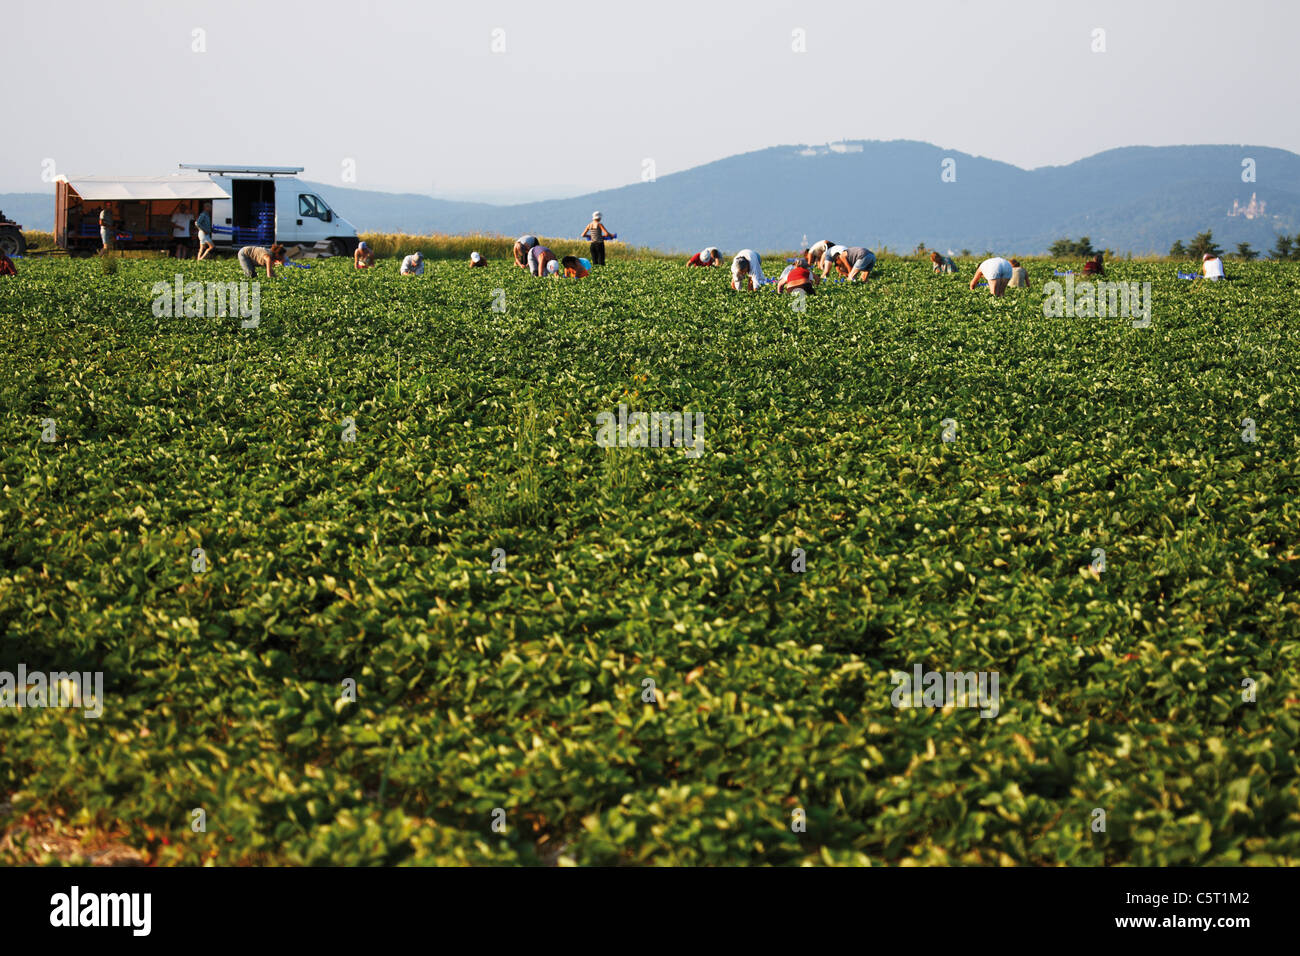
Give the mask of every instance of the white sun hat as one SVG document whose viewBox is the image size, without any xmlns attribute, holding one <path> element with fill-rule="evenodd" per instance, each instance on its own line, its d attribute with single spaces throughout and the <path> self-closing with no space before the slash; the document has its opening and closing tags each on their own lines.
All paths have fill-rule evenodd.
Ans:
<svg viewBox="0 0 1300 956">
<path fill-rule="evenodd" d="M 476 262 L 481 261 L 481 256 L 479 252 L 475 251 L 472 252 L 470 257 L 471 261 Z"/>
<path fill-rule="evenodd" d="M 601 221 L 602 216 L 600 211 L 595 211 L 592 216 L 594 221 Z"/>
</svg>

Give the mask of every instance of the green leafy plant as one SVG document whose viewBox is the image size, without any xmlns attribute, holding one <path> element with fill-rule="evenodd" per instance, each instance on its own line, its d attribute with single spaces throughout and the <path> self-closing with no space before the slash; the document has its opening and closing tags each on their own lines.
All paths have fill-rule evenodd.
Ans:
<svg viewBox="0 0 1300 956">
<path fill-rule="evenodd" d="M 1151 327 L 1119 319 L 1044 319 L 1041 285 L 1076 262 L 1028 262 L 1033 287 L 997 299 L 917 262 L 893 260 L 865 285 L 823 284 L 799 314 L 773 289 L 732 293 L 726 273 L 655 259 L 616 261 L 583 280 L 535 280 L 507 263 L 432 262 L 419 280 L 327 259 L 261 281 L 261 321 L 154 316 L 153 283 L 240 280 L 234 262 L 123 260 L 114 276 L 87 260 L 31 259 L 0 293 L 0 669 L 102 671 L 103 717 L 55 708 L 0 709 L 0 861 L 41 860 L 30 821 L 120 841 L 158 864 L 899 864 L 1148 865 L 1300 862 L 1300 565 L 1295 312 L 1300 266 L 1241 261 L 1229 283 L 1179 283 L 1170 264 L 1111 261 L 1107 277 L 1153 284 Z M 924 669 L 999 673 L 1000 712 L 892 706 L 892 674 Z M 596 446 L 596 416 L 625 404 L 633 411 L 690 410 L 704 414 L 704 449 Z"/>
</svg>

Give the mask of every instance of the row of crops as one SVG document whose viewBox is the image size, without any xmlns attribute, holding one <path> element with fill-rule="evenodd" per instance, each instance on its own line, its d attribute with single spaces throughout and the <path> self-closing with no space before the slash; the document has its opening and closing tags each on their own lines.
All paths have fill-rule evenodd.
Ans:
<svg viewBox="0 0 1300 956">
<path fill-rule="evenodd" d="M 124 843 L 158 864 L 699 863 L 1294 863 L 1300 860 L 1300 642 L 1300 488 L 1297 453 L 1300 266 L 1242 263 L 1228 283 L 1180 282 L 1169 265 L 1116 263 L 1108 271 L 1153 288 L 1149 328 L 1118 317 L 1044 318 L 1042 286 L 1053 265 L 1030 265 L 1035 287 L 996 299 L 918 264 L 887 260 L 867 285 L 826 285 L 799 310 L 772 289 L 737 295 L 724 272 L 659 261 L 617 262 L 580 281 L 537 281 L 504 264 L 431 263 L 418 280 L 329 260 L 261 280 L 259 321 L 156 311 L 155 283 L 240 280 L 234 262 L 123 261 L 112 275 L 92 261 L 30 260 L 0 295 L 0 672 L 103 672 L 102 716 L 49 705 L 0 710 L 0 861 L 50 859 L 21 834 L 41 829 Z M 625 411 L 702 415 L 704 449 L 597 444 L 597 415 Z M 893 674 L 996 673 L 996 716 L 969 706 L 895 706 Z"/>
</svg>

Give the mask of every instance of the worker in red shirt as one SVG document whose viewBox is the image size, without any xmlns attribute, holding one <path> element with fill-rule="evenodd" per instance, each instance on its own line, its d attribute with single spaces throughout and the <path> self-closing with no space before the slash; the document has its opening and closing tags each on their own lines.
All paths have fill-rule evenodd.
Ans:
<svg viewBox="0 0 1300 956">
<path fill-rule="evenodd" d="M 817 277 L 809 266 L 806 259 L 800 258 L 784 270 L 777 282 L 777 293 L 801 290 L 806 294 L 814 294 Z"/>
<path fill-rule="evenodd" d="M 710 247 L 694 254 L 688 261 L 687 265 L 693 267 L 707 267 L 720 265 L 721 255 L 719 250 L 714 247 Z"/>
<path fill-rule="evenodd" d="M 589 276 L 589 270 L 582 263 L 579 257 L 569 255 L 563 257 L 561 261 L 561 267 L 563 271 L 563 276 L 571 278 L 584 278 Z"/>
</svg>

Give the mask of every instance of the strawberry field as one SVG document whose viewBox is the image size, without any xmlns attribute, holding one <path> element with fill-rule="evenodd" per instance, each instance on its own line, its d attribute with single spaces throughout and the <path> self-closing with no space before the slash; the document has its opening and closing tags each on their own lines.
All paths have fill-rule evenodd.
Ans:
<svg viewBox="0 0 1300 956">
<path fill-rule="evenodd" d="M 93 260 L 25 259 L 0 292 L 0 671 L 103 672 L 102 716 L 38 703 L 0 708 L 0 862 L 59 862 L 31 834 L 72 835 L 87 851 L 110 840 L 157 864 L 1300 864 L 1300 389 L 1300 265 L 1236 263 L 1231 283 L 1179 282 L 1175 264 L 1114 262 L 1116 278 L 1152 284 L 1150 327 L 1119 317 L 1044 318 L 1042 286 L 1054 265 L 1030 263 L 1035 287 L 996 299 L 924 264 L 887 258 L 867 285 L 826 285 L 799 311 L 772 287 L 737 295 L 726 273 L 661 261 L 618 261 L 585 280 L 536 280 L 504 263 L 431 262 L 422 278 L 401 278 L 392 259 L 368 275 L 337 259 L 261 279 L 259 317 L 157 314 L 157 283 L 240 280 L 234 261 L 126 260 L 112 272 Z M 702 415 L 702 447 L 600 447 L 596 416 L 625 410 Z M 920 671 L 997 674 L 996 716 L 966 705 L 896 706 L 894 678 Z"/>
</svg>

